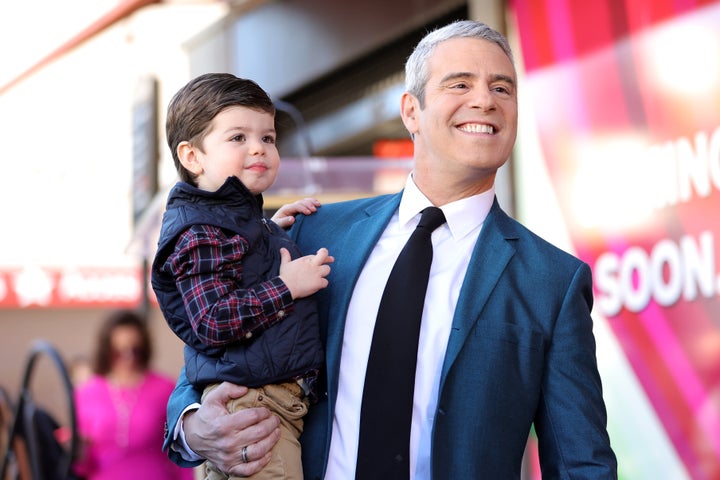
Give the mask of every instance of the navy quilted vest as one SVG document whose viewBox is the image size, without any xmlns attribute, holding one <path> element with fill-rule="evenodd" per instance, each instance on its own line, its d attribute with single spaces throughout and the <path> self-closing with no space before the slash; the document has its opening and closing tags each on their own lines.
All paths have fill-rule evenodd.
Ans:
<svg viewBox="0 0 720 480">
<path fill-rule="evenodd" d="M 322 344 L 319 336 L 318 317 L 314 297 L 295 299 L 293 312 L 280 322 L 248 340 L 221 347 L 212 347 L 201 343 L 192 330 L 180 293 L 176 289 L 172 276 L 160 269 L 174 249 L 178 236 L 193 225 L 203 224 L 216 226 L 243 236 L 250 244 L 249 251 L 243 258 L 243 275 L 238 288 L 245 288 L 278 275 L 280 262 L 279 247 L 287 248 L 294 259 L 302 254 L 282 229 L 262 216 L 262 196 L 254 197 L 236 177 L 230 177 L 221 188 L 214 192 L 203 191 L 183 182 L 177 183 L 170 192 L 162 223 L 157 252 L 151 271 L 151 282 L 161 309 L 169 326 L 185 343 L 185 361 L 187 378 L 193 385 L 201 386 L 221 381 L 227 381 L 251 387 L 282 382 L 321 367 L 323 360 Z"/>
</svg>

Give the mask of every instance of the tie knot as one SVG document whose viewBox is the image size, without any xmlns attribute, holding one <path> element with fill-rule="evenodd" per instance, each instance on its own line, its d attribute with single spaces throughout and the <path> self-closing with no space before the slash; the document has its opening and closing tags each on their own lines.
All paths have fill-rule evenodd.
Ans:
<svg viewBox="0 0 720 480">
<path fill-rule="evenodd" d="M 428 207 L 421 211 L 421 218 L 418 224 L 418 227 L 426 228 L 431 232 L 433 231 L 441 225 L 445 223 L 446 219 L 441 209 L 436 207 Z"/>
</svg>

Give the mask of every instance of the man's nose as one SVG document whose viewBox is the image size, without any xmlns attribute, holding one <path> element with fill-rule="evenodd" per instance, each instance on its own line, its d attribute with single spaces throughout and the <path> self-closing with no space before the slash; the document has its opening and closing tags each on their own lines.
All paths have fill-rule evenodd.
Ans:
<svg viewBox="0 0 720 480">
<path fill-rule="evenodd" d="M 485 89 L 478 89 L 472 92 L 470 99 L 472 107 L 480 108 L 486 111 L 495 109 L 496 105 L 496 99 L 492 91 Z"/>
</svg>

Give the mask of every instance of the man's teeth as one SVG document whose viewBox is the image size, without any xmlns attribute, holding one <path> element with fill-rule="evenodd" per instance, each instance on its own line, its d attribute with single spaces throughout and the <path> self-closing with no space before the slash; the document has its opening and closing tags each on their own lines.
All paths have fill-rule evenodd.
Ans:
<svg viewBox="0 0 720 480">
<path fill-rule="evenodd" d="M 482 124 L 467 124 L 460 127 L 461 130 L 471 133 L 485 133 L 492 134 L 494 133 L 494 129 L 492 125 Z"/>
</svg>

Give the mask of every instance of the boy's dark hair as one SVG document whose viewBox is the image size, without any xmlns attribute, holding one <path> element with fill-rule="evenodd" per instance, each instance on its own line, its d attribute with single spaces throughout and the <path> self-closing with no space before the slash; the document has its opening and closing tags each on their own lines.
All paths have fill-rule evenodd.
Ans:
<svg viewBox="0 0 720 480">
<path fill-rule="evenodd" d="M 209 73 L 197 77 L 189 82 L 176 93 L 169 103 L 166 122 L 166 138 L 177 170 L 181 180 L 197 187 L 195 176 L 181 164 L 177 152 L 177 146 L 185 140 L 202 150 L 202 143 L 210 128 L 212 120 L 225 108 L 236 106 L 247 107 L 275 115 L 275 108 L 267 93 L 256 83 L 251 80 L 240 78 L 228 73 Z"/>
</svg>

